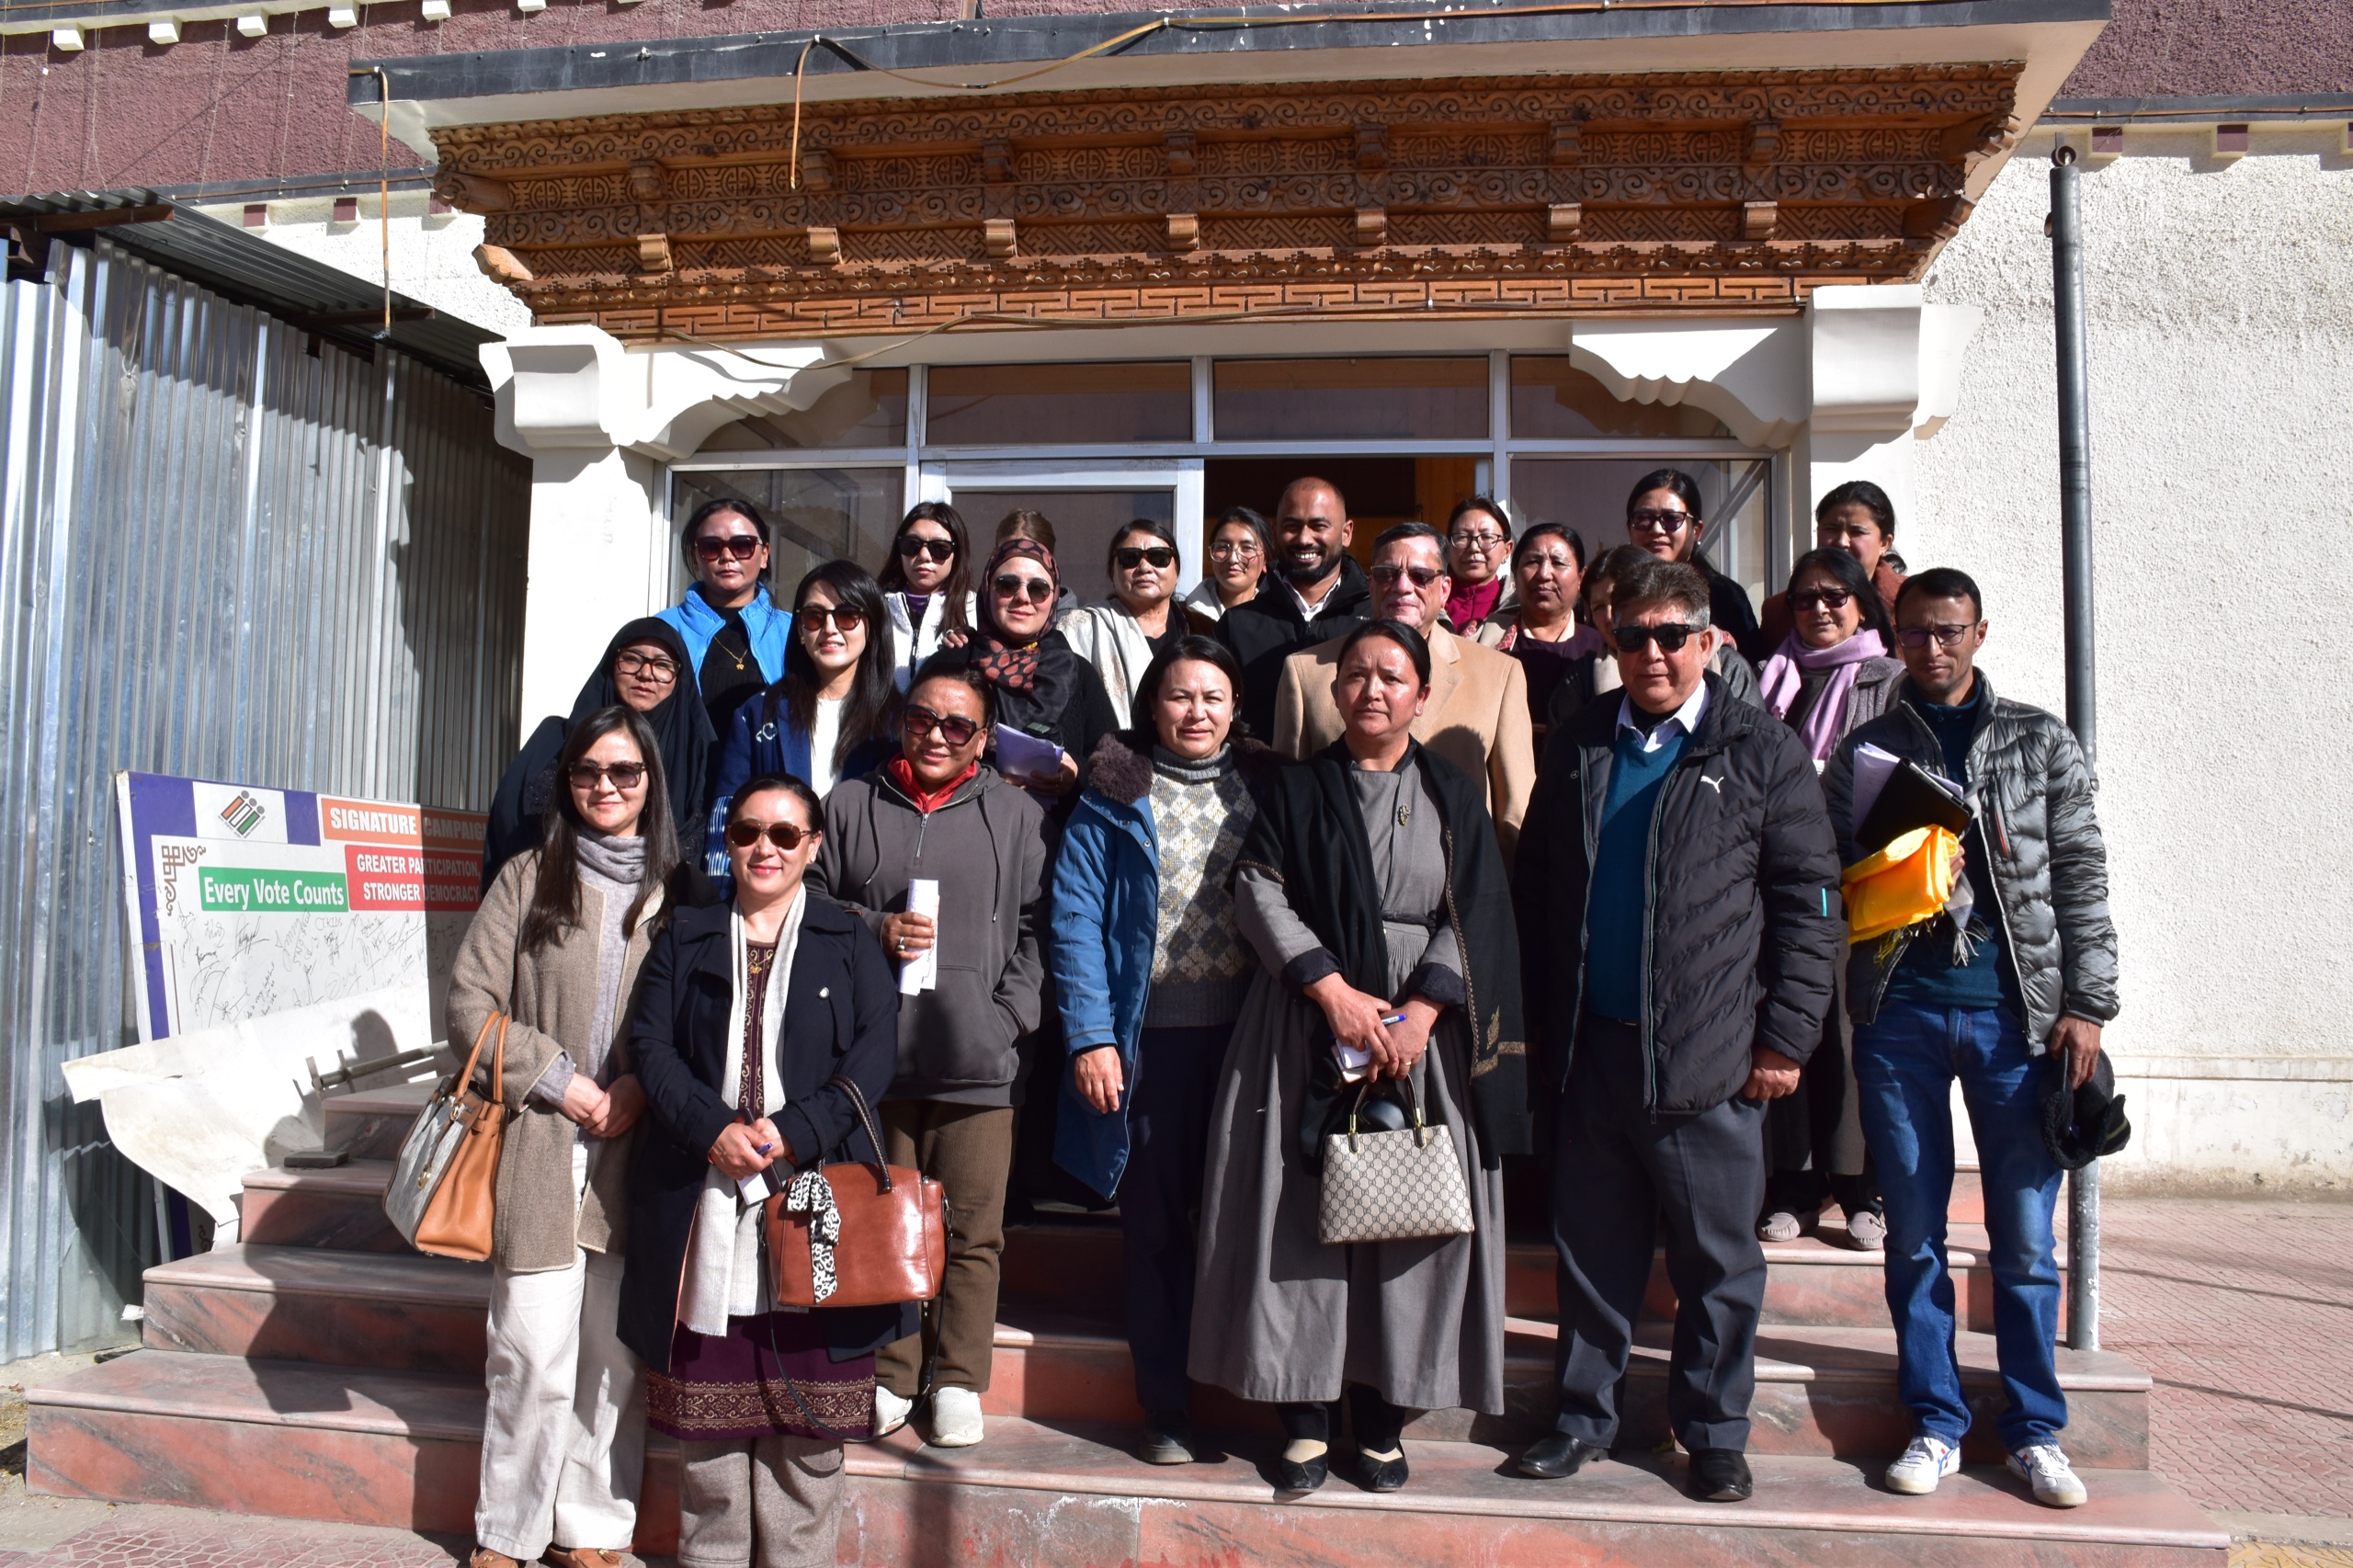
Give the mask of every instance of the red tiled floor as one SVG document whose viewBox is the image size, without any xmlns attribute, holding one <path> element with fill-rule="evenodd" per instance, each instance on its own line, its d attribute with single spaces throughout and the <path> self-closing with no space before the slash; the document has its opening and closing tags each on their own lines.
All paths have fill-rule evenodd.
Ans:
<svg viewBox="0 0 2353 1568">
<path fill-rule="evenodd" d="M 2102 1347 L 2129 1356 L 2154 1376 L 2151 1467 L 2208 1508 L 2235 1512 L 2353 1516 L 2353 1203 L 2139 1199 L 2109 1199 L 2102 1216 Z"/>
<path fill-rule="evenodd" d="M 449 1568 L 464 1560 L 464 1549 L 404 1532 L 261 1519 L 188 1509 L 142 1506 L 120 1508 L 108 1518 L 45 1552 L 0 1555 L 4 1568 Z"/>
</svg>

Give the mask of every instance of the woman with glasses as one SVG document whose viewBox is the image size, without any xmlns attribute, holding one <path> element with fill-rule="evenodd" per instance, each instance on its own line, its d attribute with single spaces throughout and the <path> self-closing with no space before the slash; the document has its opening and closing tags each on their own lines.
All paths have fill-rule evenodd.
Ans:
<svg viewBox="0 0 2353 1568">
<path fill-rule="evenodd" d="M 651 1112 L 632 1177 L 632 1248 L 620 1297 L 620 1336 L 647 1366 L 647 1423 L 679 1442 L 679 1562 L 699 1564 L 832 1564 L 846 1481 L 843 1443 L 869 1436 L 873 1417 L 873 1351 L 913 1322 L 914 1307 L 779 1309 L 757 1233 L 765 1199 L 825 1162 L 875 1160 L 846 1081 L 871 1101 L 886 1089 L 894 1066 L 897 1001 L 890 966 L 858 919 L 807 885 L 806 871 L 822 838 L 815 793 L 800 778 L 767 775 L 745 782 L 724 825 L 734 892 L 730 902 L 676 917 L 648 957 L 629 1040 Z"/>
<path fill-rule="evenodd" d="M 472 1568 L 506 1568 L 544 1560 L 574 1568 L 620 1564 L 633 1538 L 643 1449 L 641 1366 L 614 1332 L 629 1230 L 630 1138 L 646 1100 L 624 1033 L 636 976 L 663 922 L 709 893 L 682 853 L 664 797 L 663 755 L 653 727 L 632 708 L 615 704 L 581 716 L 559 751 L 539 846 L 509 858 L 484 894 L 452 967 L 447 1017 L 450 1040 L 471 1046 L 494 1015 L 505 1015 L 503 1098 L 514 1108 L 496 1171 L 484 1427 Z M 485 1046 L 478 1074 L 486 1084 L 495 1052 Z"/>
<path fill-rule="evenodd" d="M 559 756 L 575 728 L 597 711 L 620 705 L 642 716 L 656 738 L 664 778 L 663 799 L 678 841 L 699 847 L 707 792 L 707 777 L 716 739 L 706 709 L 691 691 L 687 644 L 676 629 L 658 618 L 630 621 L 616 634 L 567 715 L 550 715 L 537 727 L 502 777 L 487 815 L 482 882 L 487 891 L 506 861 L 541 843 L 545 811 L 557 793 Z"/>
<path fill-rule="evenodd" d="M 1516 605 L 1514 574 L 1505 568 L 1514 557 L 1512 531 L 1502 505 L 1487 496 L 1474 495 L 1458 503 L 1449 519 L 1447 537 L 1450 587 L 1445 608 L 1447 622 L 1459 635 L 1472 636 L 1491 619 L 1507 614 Z"/>
<path fill-rule="evenodd" d="M 1186 632 L 1185 619 L 1175 608 L 1174 597 L 1181 562 L 1173 529 L 1168 523 L 1139 518 L 1117 531 L 1106 559 L 1113 596 L 1107 603 L 1080 608 L 1060 621 L 1057 631 L 1081 662 L 1093 666 L 1101 676 L 1110 702 L 1115 729 L 1127 728 L 1137 683 L 1147 667 Z"/>
<path fill-rule="evenodd" d="M 1782 599 L 1795 624 L 1761 671 L 1764 705 L 1799 734 L 1820 772 L 1848 733 L 1893 707 L 1905 671 L 1895 657 L 1892 621 L 1862 562 L 1843 548 L 1826 546 L 1799 558 Z M 1846 1217 L 1846 1241 L 1860 1251 L 1879 1251 L 1885 1245 L 1886 1223 L 1864 1144 L 1843 997 L 1824 1023 L 1823 1044 L 1805 1063 L 1798 1093 L 1768 1103 L 1766 1126 L 1768 1183 L 1757 1234 L 1765 1242 L 1792 1242 L 1814 1226 L 1825 1200 L 1836 1200 Z"/>
<path fill-rule="evenodd" d="M 1853 556 L 1868 574 L 1877 597 L 1892 622 L 1896 598 L 1905 579 L 1904 562 L 1893 548 L 1895 512 L 1883 488 L 1868 481 L 1853 481 L 1836 486 L 1816 506 L 1817 546 L 1840 550 Z M 1760 613 L 1762 633 L 1768 648 L 1779 648 L 1795 626 L 1786 592 L 1768 597 Z"/>
<path fill-rule="evenodd" d="M 1080 759 L 1089 756 L 1101 737 L 1121 727 L 1102 674 L 1076 655 L 1051 620 L 1061 585 L 1051 551 L 1035 540 L 1018 536 L 1001 541 L 991 555 L 980 586 L 980 624 L 971 645 L 973 669 L 994 688 L 994 725 L 1059 749 L 1059 756 L 1009 756 L 1003 736 L 991 739 L 991 758 L 1008 778 L 1045 802 L 1066 804 L 1083 781 Z"/>
<path fill-rule="evenodd" d="M 1260 802 L 1237 864 L 1233 890 L 1238 925 L 1261 963 L 1237 1020 L 1211 1119 L 1189 1364 L 1191 1376 L 1248 1400 L 1276 1403 L 1288 1442 L 1277 1467 L 1285 1491 L 1312 1492 L 1328 1479 L 1345 1392 L 1360 1483 L 1375 1493 L 1398 1490 L 1408 1479 L 1401 1429 L 1414 1411 L 1461 1407 L 1494 1414 L 1504 1410 L 1505 1248 L 1500 1158 L 1530 1150 L 1517 937 L 1510 896 L 1481 783 L 1414 741 L 1410 726 L 1428 700 L 1431 658 L 1423 636 L 1398 620 L 1372 620 L 1346 638 L 1336 683 L 1344 736 L 1311 759 L 1283 768 Z M 1472 1233 L 1328 1246 L 1320 1241 L 1319 1196 L 1328 1133 L 1343 1132 L 1361 1091 L 1376 1126 L 1404 1128 L 1406 1102 L 1449 1131 L 1471 1207 Z"/>
<path fill-rule="evenodd" d="M 972 627 L 974 609 L 967 524 L 954 506 L 945 502 L 923 502 L 908 510 L 878 577 L 892 624 L 895 686 L 904 694 L 917 668 L 942 647 L 960 645 Z"/>
<path fill-rule="evenodd" d="M 1513 548 L 1511 574 L 1513 600 L 1479 625 L 1473 640 L 1519 660 L 1525 672 L 1535 750 L 1540 767 L 1544 739 L 1556 701 L 1573 714 L 1595 695 L 1595 666 L 1603 651 L 1599 632 L 1580 621 L 1585 560 L 1584 542 L 1574 528 L 1560 523 L 1540 522 L 1530 527 Z"/>
<path fill-rule="evenodd" d="M 1678 470 L 1662 469 L 1639 479 L 1629 496 L 1627 510 L 1629 541 L 1657 558 L 1693 564 L 1710 583 L 1711 623 L 1730 635 L 1741 656 L 1754 665 L 1768 653 L 1746 589 L 1714 568 L 1699 546 L 1705 528 L 1701 494 L 1696 480 Z"/>
<path fill-rule="evenodd" d="M 823 563 L 803 576 L 794 596 L 793 642 L 781 680 L 739 710 L 717 768 L 705 867 L 715 879 L 728 874 L 723 832 L 730 801 L 746 778 L 784 774 L 808 782 L 822 801 L 839 778 L 872 771 L 896 751 L 895 719 L 898 704 L 892 632 L 880 586 L 864 569 L 847 560 Z"/>
<path fill-rule="evenodd" d="M 726 734 L 736 708 L 780 677 L 790 641 L 790 616 L 774 606 L 765 581 L 770 563 L 770 528 L 765 517 L 748 501 L 723 497 L 699 506 L 682 530 L 681 547 L 696 580 L 678 604 L 659 616 L 678 631 L 686 643 L 697 689 L 708 711 L 714 735 Z"/>
<path fill-rule="evenodd" d="M 989 1388 L 1006 1190 L 1027 1061 L 1017 1046 L 1040 1022 L 1043 971 L 1038 926 L 1047 857 L 1041 808 L 983 762 L 1000 693 L 969 658 L 951 651 L 918 671 L 901 717 L 901 753 L 878 773 L 840 782 L 825 805 L 825 835 L 811 885 L 838 901 L 874 932 L 900 973 L 896 1076 L 879 1106 L 890 1161 L 938 1179 L 952 1220 L 943 1292 L 926 1312 L 922 1332 L 884 1347 L 877 1362 L 876 1435 L 896 1429 L 927 1399 L 928 1440 L 942 1447 L 972 1446 L 983 1437 L 980 1396 Z M 926 1366 L 937 1367 L 928 1389 L 919 1381 Z"/>
<path fill-rule="evenodd" d="M 1182 599 L 1184 608 L 1196 623 L 1195 630 L 1208 631 L 1226 612 L 1256 597 L 1263 585 L 1271 551 L 1265 517 L 1249 507 L 1233 506 L 1221 514 L 1210 535 L 1207 570 L 1201 581 Z"/>
</svg>

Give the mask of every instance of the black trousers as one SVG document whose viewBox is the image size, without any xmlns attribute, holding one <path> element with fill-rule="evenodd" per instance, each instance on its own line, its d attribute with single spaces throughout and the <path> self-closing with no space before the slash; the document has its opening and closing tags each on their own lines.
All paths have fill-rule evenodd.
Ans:
<svg viewBox="0 0 2353 1568">
<path fill-rule="evenodd" d="M 1118 1195 L 1122 1231 L 1128 1331 L 1139 1402 L 1147 1412 L 1186 1410 L 1191 1398 L 1187 1369 L 1193 1304 L 1197 1221 L 1205 1177 L 1206 1148 L 1219 1076 L 1233 1027 L 1143 1029 L 1139 1043 L 1139 1063 L 1128 1109 L 1130 1153 Z"/>
<path fill-rule="evenodd" d="M 1687 1449 L 1745 1449 L 1756 1334 L 1768 1270 L 1754 1228 L 1764 1185 L 1763 1105 L 1736 1098 L 1699 1114 L 1652 1118 L 1643 1106 L 1641 1041 L 1636 1027 L 1589 1016 L 1583 1022 L 1569 1085 L 1557 1119 L 1553 1197 L 1561 1325 L 1557 1431 L 1607 1448 L 1620 1437 L 1622 1381 L 1658 1239 L 1664 1230 L 1666 1268 L 1678 1300 L 1668 1387 L 1668 1412 L 1673 1433 Z"/>
</svg>

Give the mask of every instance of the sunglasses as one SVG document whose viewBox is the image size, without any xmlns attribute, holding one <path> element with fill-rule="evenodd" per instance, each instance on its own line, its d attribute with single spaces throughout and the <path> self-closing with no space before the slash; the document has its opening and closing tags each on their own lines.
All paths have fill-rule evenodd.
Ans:
<svg viewBox="0 0 2353 1568">
<path fill-rule="evenodd" d="M 1822 608 L 1836 611 L 1844 609 L 1852 601 L 1853 596 L 1848 590 L 1831 588 L 1794 591 L 1790 597 L 1789 602 L 1793 609 L 1802 612 Z"/>
<path fill-rule="evenodd" d="M 585 790 L 597 789 L 600 780 L 608 777 L 616 789 L 624 791 L 634 790 L 643 783 L 649 769 L 644 763 L 620 762 L 605 765 L 584 761 L 574 765 L 566 774 L 573 788 Z"/>
<path fill-rule="evenodd" d="M 640 676 L 658 685 L 666 685 L 675 680 L 678 673 L 678 665 L 666 658 L 625 652 L 616 657 L 614 666 L 616 675 L 625 676 Z"/>
<path fill-rule="evenodd" d="M 726 830 L 727 842 L 735 848 L 750 848 L 764 837 L 776 847 L 788 853 L 797 850 L 804 841 L 819 837 L 819 829 L 804 829 L 789 823 L 762 824 L 744 818 L 729 824 Z"/>
<path fill-rule="evenodd" d="M 699 560 L 705 562 L 716 562 L 723 554 L 740 562 L 750 561 L 761 547 L 763 541 L 755 534 L 740 534 L 723 538 L 701 537 L 695 541 L 695 550 Z"/>
<path fill-rule="evenodd" d="M 855 631 L 863 626 L 867 618 L 863 610 L 847 607 L 810 607 L 803 608 L 797 612 L 802 624 L 813 628 L 828 626 L 844 632 Z"/>
<path fill-rule="evenodd" d="M 1369 574 L 1372 582 L 1385 587 L 1394 585 L 1401 576 L 1409 577 L 1416 588 L 1427 589 L 1446 574 L 1441 571 L 1427 567 L 1406 567 L 1394 564 L 1376 565 Z"/>
<path fill-rule="evenodd" d="M 947 562 L 954 556 L 956 549 L 953 540 L 933 539 L 906 534 L 898 538 L 896 549 L 902 559 L 912 561 L 922 555 L 935 562 Z"/>
<path fill-rule="evenodd" d="M 1896 634 L 1903 646 L 1915 650 L 1926 648 L 1932 634 L 1939 645 L 1946 648 L 1955 647 L 1972 628 L 1967 624 L 1949 624 L 1931 627 L 1907 627 L 1900 629 Z"/>
<path fill-rule="evenodd" d="M 1663 653 L 1674 653 L 1683 649 L 1689 639 L 1704 633 L 1709 627 L 1674 624 L 1653 626 L 1624 624 L 1613 628 L 1613 637 L 1621 651 L 1630 654 L 1639 654 L 1647 644 L 1654 641 Z"/>
<path fill-rule="evenodd" d="M 1114 551 L 1113 557 L 1119 569 L 1133 571 L 1141 564 L 1147 563 L 1156 569 L 1166 569 L 1176 562 L 1176 551 L 1172 548 L 1165 546 L 1150 547 L 1122 547 Z"/>
<path fill-rule="evenodd" d="M 971 742 L 981 727 L 975 721 L 960 716 L 943 716 L 923 706 L 910 704 L 902 710 L 902 727 L 906 733 L 921 738 L 937 732 L 950 747 L 960 747 Z"/>
<path fill-rule="evenodd" d="M 1051 581 L 1042 577 L 1029 577 L 1009 574 L 999 575 L 994 579 L 993 589 L 998 596 L 1010 598 L 1027 597 L 1032 603 L 1046 603 L 1054 597 L 1055 590 Z"/>
<path fill-rule="evenodd" d="M 1687 511 L 1645 508 L 1631 513 L 1629 519 L 1630 528 L 1649 529 L 1669 534 L 1678 531 L 1693 521 L 1693 515 Z"/>
</svg>

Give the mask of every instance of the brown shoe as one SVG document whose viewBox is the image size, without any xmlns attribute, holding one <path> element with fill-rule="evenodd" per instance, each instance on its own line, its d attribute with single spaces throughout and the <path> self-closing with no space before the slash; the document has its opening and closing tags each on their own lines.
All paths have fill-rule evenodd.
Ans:
<svg viewBox="0 0 2353 1568">
<path fill-rule="evenodd" d="M 468 1561 L 468 1568 L 523 1568 L 519 1561 L 483 1546 L 476 1545 Z"/>
<path fill-rule="evenodd" d="M 595 1548 L 569 1548 L 551 1546 L 541 1561 L 557 1568 L 622 1568 L 627 1560 L 620 1551 Z"/>
</svg>

